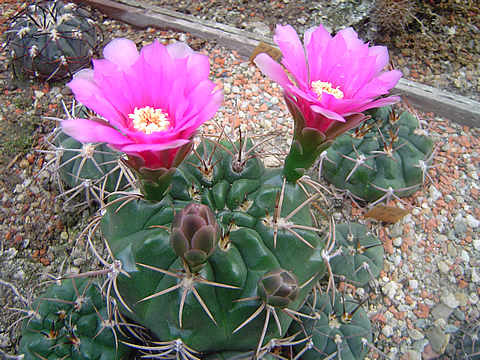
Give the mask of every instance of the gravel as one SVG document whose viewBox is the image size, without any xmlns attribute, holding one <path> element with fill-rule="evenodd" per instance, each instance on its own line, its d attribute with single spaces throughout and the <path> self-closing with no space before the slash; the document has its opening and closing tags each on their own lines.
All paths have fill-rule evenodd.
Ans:
<svg viewBox="0 0 480 360">
<path fill-rule="evenodd" d="M 480 130 L 459 125 L 450 119 L 435 118 L 430 114 L 418 114 L 438 146 L 426 185 L 411 197 L 403 200 L 411 205 L 411 213 L 395 224 L 385 224 L 362 216 L 362 210 L 351 206 L 346 207 L 349 217 L 370 227 L 383 241 L 386 254 L 385 265 L 380 277 L 363 288 L 348 285 L 346 291 L 369 300 L 364 304 L 374 324 L 374 347 L 392 359 L 459 359 L 463 357 L 462 342 L 463 333 L 478 324 L 480 313 L 480 203 L 479 199 L 480 185 Z M 0 187 L 1 191 L 0 222 L 0 307 L 5 308 L 23 308 L 22 299 L 27 300 L 44 290 L 41 285 L 50 278 L 46 274 L 58 275 L 68 268 L 72 271 L 84 271 L 95 267 L 95 263 L 85 255 L 82 243 L 75 244 L 78 234 L 86 224 L 93 211 L 83 208 L 67 213 L 63 206 L 55 176 L 43 167 L 52 155 L 36 152 L 42 149 L 42 140 L 55 124 L 39 116 L 61 116 L 61 100 L 72 99 L 68 87 L 61 83 L 50 86 L 30 82 L 19 92 L 9 78 L 9 73 L 4 69 L 0 74 L 1 97 L 0 106 L 2 111 L 0 126 L 3 132 L 9 132 L 35 117 L 35 126 L 30 135 L 34 142 L 25 147 L 2 150 L 0 158 Z M 259 70 L 232 51 L 192 38 L 188 35 L 150 29 L 140 31 L 108 19 L 103 25 L 107 37 L 124 36 L 131 38 L 141 45 L 158 38 L 164 42 L 184 40 L 198 50 L 210 56 L 212 67 L 212 79 L 224 91 L 225 101 L 217 116 L 217 121 L 229 134 L 238 125 L 242 130 L 255 133 L 276 132 L 275 145 L 284 152 L 288 147 L 290 134 L 293 130 L 291 118 L 282 100 L 281 89 L 262 75 Z M 12 356 L 16 353 L 19 339 L 18 315 L 13 309 L 0 313 L 0 350 Z M 419 63 L 413 58 L 406 59 L 405 67 L 418 69 Z M 312 20 L 307 11 L 302 15 L 304 26 L 309 26 Z M 207 122 L 205 133 L 217 132 L 213 122 Z M 287 8 L 297 1 L 273 1 Z M 274 156 L 265 158 L 270 166 L 278 164 Z M 369 358 L 380 358 L 379 352 L 371 351 Z M 16 112 L 25 99 L 33 100 Z M 395 200 L 397 207 L 406 206 Z"/>
<path fill-rule="evenodd" d="M 273 36 L 276 24 L 291 24 L 300 33 L 313 26 L 322 24 L 332 32 L 351 26 L 357 30 L 363 39 L 368 40 L 377 45 L 384 45 L 389 48 L 393 64 L 404 73 L 405 78 L 462 95 L 478 101 L 480 96 L 480 9 L 476 1 L 420 1 L 415 0 L 403 1 L 381 0 L 325 0 L 317 1 L 295 0 L 271 0 L 266 7 L 263 1 L 235 0 L 198 0 L 193 2 L 184 0 L 177 1 L 165 0 L 141 0 L 143 2 L 191 15 L 199 18 L 229 25 L 266 36 Z"/>
</svg>

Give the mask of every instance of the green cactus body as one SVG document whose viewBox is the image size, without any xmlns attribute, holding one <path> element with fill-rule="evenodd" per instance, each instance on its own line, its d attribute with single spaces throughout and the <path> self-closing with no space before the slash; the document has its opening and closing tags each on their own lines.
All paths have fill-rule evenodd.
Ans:
<svg viewBox="0 0 480 360">
<path fill-rule="evenodd" d="M 114 333 L 115 329 L 108 324 L 107 306 L 105 300 L 98 287 L 89 278 L 65 279 L 60 285 L 54 283 L 49 287 L 44 295 L 36 299 L 29 308 L 34 314 L 22 323 L 22 338 L 20 344 L 20 354 L 24 355 L 26 359 L 70 359 L 77 360 L 94 359 L 99 360 L 128 359 L 131 349 L 120 342 L 120 340 L 127 340 L 118 332 Z"/>
<path fill-rule="evenodd" d="M 342 223 L 336 225 L 335 231 L 336 235 L 335 239 L 336 241 L 335 245 L 331 252 L 333 254 L 339 251 L 338 255 L 331 258 L 330 263 L 333 273 L 339 276 L 342 275 L 350 282 L 358 286 L 363 286 L 379 276 L 380 272 L 383 268 L 384 258 L 384 251 L 382 241 L 370 233 L 369 229 L 362 225 L 357 223 Z"/>
<path fill-rule="evenodd" d="M 363 341 L 372 342 L 371 323 L 369 318 L 362 306 L 353 301 L 349 295 L 342 299 L 336 295 L 334 300 L 329 293 L 325 293 L 317 298 L 310 296 L 307 302 L 299 311 L 305 314 L 314 316 L 316 320 L 310 319 L 303 321 L 303 325 L 297 322 L 293 322 L 289 332 L 293 334 L 298 332 L 301 333 L 300 338 L 311 336 L 314 345 L 310 349 L 303 353 L 301 359 L 306 360 L 316 360 L 336 354 L 335 358 L 346 360 L 354 360 L 363 359 L 368 352 L 368 348 Z M 305 343 L 303 343 L 294 347 L 295 351 L 299 352 L 304 350 Z"/>
<path fill-rule="evenodd" d="M 368 202 L 376 201 L 387 193 L 377 188 L 387 189 L 391 187 L 395 191 L 395 195 L 399 197 L 407 197 L 414 193 L 421 185 L 424 179 L 424 171 L 420 165 L 420 160 L 429 165 L 429 158 L 433 150 L 433 141 L 418 131 L 419 125 L 418 118 L 406 111 L 400 112 L 396 111 L 393 118 L 398 119 L 394 123 L 390 122 L 392 107 L 384 107 L 377 110 L 366 124 L 373 124 L 372 128 L 361 136 L 352 136 L 353 131 L 340 136 L 335 140 L 333 146 L 327 150 L 327 160 L 323 161 L 322 173 L 327 180 L 340 189 L 348 189 L 355 195 Z M 392 152 L 390 156 L 385 154 L 385 147 L 391 147 Z M 364 157 L 363 164 L 359 165 L 356 163 Z"/>
<path fill-rule="evenodd" d="M 87 181 L 91 184 L 103 189 L 108 192 L 111 192 L 123 189 L 128 183 L 125 178 L 119 176 L 120 171 L 117 161 L 119 154 L 104 144 L 84 144 L 63 133 L 59 133 L 56 138 L 56 147 L 60 151 L 58 172 L 61 178 L 69 187 L 74 188 L 82 184 L 82 182 Z"/>
<path fill-rule="evenodd" d="M 8 46 L 12 54 L 13 66 L 28 76 L 34 76 L 42 80 L 58 80 L 73 73 L 89 64 L 93 54 L 101 40 L 101 33 L 99 27 L 95 25 L 93 21 L 89 19 L 87 11 L 74 4 L 65 4 L 61 0 L 41 2 L 30 6 L 12 18 L 9 27 L 11 31 L 7 39 Z"/>
<path fill-rule="evenodd" d="M 115 203 L 109 206 L 102 220 L 102 231 L 116 259 L 122 261 L 122 267 L 131 277 L 119 275 L 118 280 L 119 293 L 133 313 L 124 308 L 123 313 L 154 332 L 161 341 L 170 341 L 180 338 L 189 348 L 205 353 L 228 350 L 249 351 L 256 347 L 265 321 L 265 314 L 261 314 L 237 331 L 233 331 L 254 313 L 262 303 L 257 294 L 259 279 L 269 270 L 276 268 L 288 269 L 306 286 L 302 287 L 298 298 L 288 307 L 296 310 L 307 296 L 317 280 L 323 276 L 325 267 L 321 254 L 324 243 L 314 230 L 294 229 L 296 235 L 285 229 L 278 229 L 275 242 L 272 217 L 277 196 L 282 191 L 283 179 L 280 170 L 265 169 L 258 158 L 252 157 L 242 165 L 235 162 L 225 148 L 231 151 L 233 146 L 225 142 L 215 149 L 210 164 L 218 161 L 209 177 L 197 169 L 202 165 L 197 156 L 191 156 L 178 168 L 173 180 L 171 192 L 160 203 L 152 203 L 142 200 Z M 193 201 L 209 205 L 224 231 L 224 238 L 220 240 L 218 247 L 197 275 L 197 279 L 233 286 L 237 288 L 225 288 L 198 281 L 193 285 L 215 321 L 211 319 L 192 291 L 188 291 L 182 301 L 185 283 L 181 278 L 164 273 L 183 270 L 182 263 L 170 246 L 170 228 L 174 214 Z M 298 184 L 286 183 L 280 218 L 286 217 L 309 197 Z M 274 320 L 269 324 L 264 341 L 283 336 L 292 321 L 291 317 L 278 310 L 283 334 L 279 334 Z M 306 206 L 289 219 L 292 224 L 311 226 L 311 216 Z M 214 150 L 214 143 L 207 141 L 196 150 L 202 157 L 205 147 L 207 156 Z M 165 271 L 155 271 L 151 267 Z"/>
</svg>

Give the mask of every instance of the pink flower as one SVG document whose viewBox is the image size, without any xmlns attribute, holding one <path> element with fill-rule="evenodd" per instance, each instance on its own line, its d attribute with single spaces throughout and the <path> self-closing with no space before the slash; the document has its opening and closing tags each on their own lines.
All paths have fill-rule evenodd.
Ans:
<svg viewBox="0 0 480 360">
<path fill-rule="evenodd" d="M 389 60 L 387 48 L 380 46 L 370 47 L 361 40 L 352 28 L 341 30 L 333 37 L 321 26 L 311 28 L 304 34 L 304 47 L 292 26 L 277 25 L 274 41 L 278 44 L 283 55 L 282 63 L 291 75 L 293 83 L 289 78 L 281 66 L 269 56 L 263 53 L 258 55 L 255 60 L 262 72 L 284 88 L 287 104 L 296 121 L 299 114 L 303 115 L 302 126 L 316 129 L 323 133 L 327 139 L 333 139 L 356 125 L 365 118 L 360 113 L 366 110 L 393 104 L 400 99 L 395 96 L 380 98 L 396 85 L 403 74 L 398 70 L 384 71 Z"/>
<path fill-rule="evenodd" d="M 215 84 L 209 80 L 210 65 L 208 57 L 194 53 L 185 43 L 177 43 L 166 46 L 157 41 L 144 47 L 139 53 L 135 43 L 127 39 L 120 38 L 112 41 L 104 49 L 104 60 L 93 60 L 94 70 L 83 70 L 77 73 L 69 84 L 77 100 L 100 115 L 102 118 L 66 120 L 62 122 L 62 130 L 80 142 L 105 142 L 112 148 L 128 155 L 127 163 L 137 170 L 167 168 L 178 165 L 185 155 L 185 146 L 189 145 L 198 127 L 206 121 L 214 116 L 223 101 L 223 94 L 219 91 L 214 92 Z"/>
</svg>

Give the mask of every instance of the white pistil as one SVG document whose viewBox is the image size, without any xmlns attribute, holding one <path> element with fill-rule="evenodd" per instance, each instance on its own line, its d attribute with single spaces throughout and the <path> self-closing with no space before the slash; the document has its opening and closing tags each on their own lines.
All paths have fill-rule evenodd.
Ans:
<svg viewBox="0 0 480 360">
<path fill-rule="evenodd" d="M 337 99 L 341 99 L 344 97 L 344 93 L 340 90 L 338 85 L 336 88 L 333 88 L 331 83 L 318 80 L 319 81 L 314 81 L 311 83 L 311 87 L 314 92 L 318 94 L 318 100 L 321 100 L 323 93 L 327 93 L 334 96 Z"/>
<path fill-rule="evenodd" d="M 128 115 L 133 122 L 133 126 L 136 130 L 141 131 L 147 134 L 154 132 L 158 132 L 166 130 L 171 126 L 169 116 L 165 111 L 164 113 L 161 109 L 157 109 L 147 106 L 139 109 L 135 107 L 134 113 Z"/>
</svg>

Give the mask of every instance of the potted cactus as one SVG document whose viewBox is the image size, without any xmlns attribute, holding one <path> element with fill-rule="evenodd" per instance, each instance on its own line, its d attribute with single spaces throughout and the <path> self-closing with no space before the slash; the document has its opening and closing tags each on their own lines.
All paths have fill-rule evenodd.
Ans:
<svg viewBox="0 0 480 360">
<path fill-rule="evenodd" d="M 319 358 L 332 356 L 335 351 L 342 359 L 353 359 L 365 353 L 364 343 L 370 341 L 369 325 L 364 312 L 349 299 L 339 300 L 338 294 L 324 296 L 316 302 L 319 283 L 327 271 L 332 272 L 333 259 L 343 267 L 341 260 L 355 255 L 359 265 L 363 262 L 381 268 L 383 250 L 376 239 L 368 235 L 361 226 L 342 228 L 340 234 L 359 247 L 354 255 L 335 250 L 335 226 L 326 231 L 324 224 L 334 224 L 326 218 L 315 219 L 310 203 L 322 194 L 320 186 L 304 175 L 336 137 L 366 119 L 366 110 L 390 105 L 398 101 L 398 97 L 384 97 L 400 78 L 400 72 L 382 70 L 388 62 L 387 49 L 365 45 L 351 28 L 343 30 L 333 37 L 321 26 L 309 30 L 303 45 L 292 27 L 279 25 L 274 39 L 284 54 L 283 64 L 292 76 L 291 80 L 280 65 L 265 54 L 260 54 L 255 61 L 261 70 L 284 88 L 285 99 L 295 122 L 293 141 L 283 167 L 266 169 L 251 138 L 245 135 L 233 140 L 221 134 L 215 137 L 202 136 L 194 147 L 198 127 L 214 116 L 224 97 L 209 79 L 209 62 L 206 56 L 195 53 L 184 43 L 163 45 L 157 41 L 138 51 L 134 43 L 125 39 L 114 39 L 104 50 L 104 59 L 95 61 L 93 70 L 80 70 L 69 84 L 77 100 L 97 113 L 94 117 L 72 118 L 61 122 L 62 131 L 82 143 L 105 143 L 119 155 L 119 160 L 135 179 L 122 191 L 112 193 L 85 233 L 93 250 L 92 233 L 101 231 L 109 257 L 104 259 L 94 250 L 104 268 L 94 274 L 106 274 L 101 289 L 111 307 L 108 315 L 122 336 L 132 335 L 120 341 L 150 358 L 214 359 L 269 358 L 274 347 L 294 345 L 298 357 Z M 323 326 L 330 310 L 340 318 L 326 340 L 310 333 Z M 351 267 L 352 282 L 365 282 L 369 275 Z M 356 74 L 363 64 L 368 64 L 368 75 L 359 79 Z M 332 48 L 336 48 L 338 57 L 329 55 Z"/>
</svg>

